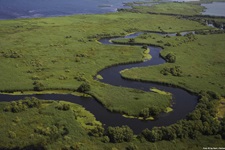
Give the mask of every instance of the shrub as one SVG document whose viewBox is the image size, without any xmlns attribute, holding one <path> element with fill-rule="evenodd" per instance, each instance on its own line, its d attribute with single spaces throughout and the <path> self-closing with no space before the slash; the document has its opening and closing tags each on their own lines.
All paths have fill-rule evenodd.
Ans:
<svg viewBox="0 0 225 150">
<path fill-rule="evenodd" d="M 148 118 L 149 116 L 149 108 L 144 108 L 144 110 L 143 108 L 139 114 L 140 117 Z"/>
<path fill-rule="evenodd" d="M 86 81 L 86 78 L 80 75 L 76 76 L 73 78 L 78 81 Z"/>
<path fill-rule="evenodd" d="M 70 109 L 70 105 L 68 104 L 62 104 L 61 106 L 61 104 L 55 107 L 59 110 L 61 110 L 66 111 Z"/>
<path fill-rule="evenodd" d="M 91 90 L 89 89 L 91 89 L 89 84 L 87 83 L 83 83 L 78 87 L 77 91 L 80 92 L 86 93 L 87 92 Z"/>
<path fill-rule="evenodd" d="M 104 130 L 105 129 L 101 126 L 96 126 L 95 128 L 90 130 L 89 135 L 97 137 L 99 137 L 103 136 Z"/>
<path fill-rule="evenodd" d="M 127 142 L 130 142 L 132 140 L 133 136 L 133 131 L 127 126 L 124 126 L 120 127 L 108 127 L 107 132 L 107 134 L 111 142 L 116 143 L 125 142 L 123 141 Z"/>
<path fill-rule="evenodd" d="M 101 141 L 105 143 L 111 142 L 110 141 L 110 140 L 108 136 L 103 136 L 105 137 L 102 137 Z"/>
<path fill-rule="evenodd" d="M 145 139 L 149 141 L 154 142 L 162 140 L 162 131 L 161 130 L 157 128 L 153 128 L 151 131 L 148 129 L 143 130 L 141 134 L 143 135 Z"/>
<path fill-rule="evenodd" d="M 165 140 L 169 140 L 170 141 L 176 139 L 176 131 L 172 128 L 170 126 L 168 127 L 162 127 L 162 132 L 164 141 Z"/>
<path fill-rule="evenodd" d="M 9 111 L 15 113 L 21 112 L 26 110 L 28 108 L 32 108 L 34 107 L 39 108 L 41 105 L 41 101 L 38 99 L 33 97 L 31 98 L 25 98 L 25 100 L 21 100 L 16 102 L 14 101 L 9 104 L 11 105 L 7 105 L 4 109 L 4 111 Z"/>
<path fill-rule="evenodd" d="M 214 92 L 207 92 L 201 91 L 200 93 L 202 97 L 201 98 L 195 110 L 187 116 L 187 120 L 181 120 L 177 122 L 177 123 L 170 126 L 164 127 L 156 127 L 151 130 L 147 129 L 143 130 L 141 135 L 139 137 L 143 137 L 147 140 L 153 142 L 164 140 L 173 140 L 177 138 L 184 139 L 182 138 L 186 138 L 197 139 L 199 136 L 204 135 L 216 135 L 219 139 L 221 138 L 225 139 L 225 118 L 224 118 L 220 120 L 215 119 L 216 114 L 215 110 L 217 105 L 216 100 L 211 97 L 218 98 L 216 97 Z"/>
<path fill-rule="evenodd" d="M 147 49 L 149 47 L 147 45 L 143 45 L 142 47 L 143 49 Z"/>
<path fill-rule="evenodd" d="M 16 133 L 12 131 L 9 131 L 8 134 L 9 134 L 9 138 L 13 138 L 12 139 L 16 138 Z"/>
<path fill-rule="evenodd" d="M 183 73 L 180 68 L 180 66 L 174 66 L 176 67 L 167 68 L 169 67 L 163 68 L 164 69 L 160 71 L 161 74 L 166 75 L 170 74 L 174 76 L 182 76 L 183 74 Z"/>
<path fill-rule="evenodd" d="M 170 53 L 166 55 L 165 58 L 167 62 L 171 63 L 175 63 L 176 61 L 176 56 L 174 54 Z"/>
<path fill-rule="evenodd" d="M 218 93 L 211 91 L 207 91 L 207 93 L 210 97 L 212 99 L 220 99 L 220 95 Z"/>
<path fill-rule="evenodd" d="M 149 115 L 154 116 L 158 115 L 160 113 L 160 109 L 154 106 L 153 106 L 149 108 Z"/>
<path fill-rule="evenodd" d="M 182 36 L 180 32 L 179 32 L 175 34 L 177 35 L 175 36 Z"/>
<path fill-rule="evenodd" d="M 139 149 L 138 146 L 132 143 L 127 147 L 126 146 L 126 150 L 138 150 Z"/>
<path fill-rule="evenodd" d="M 9 52 L 5 53 L 4 51 L 3 53 L 3 57 L 8 58 L 20 58 L 23 56 L 21 54 L 15 51 L 9 50 Z"/>
<path fill-rule="evenodd" d="M 42 83 L 39 81 L 34 81 L 33 86 L 34 84 L 34 91 L 40 91 L 44 90 L 44 86 L 43 83 Z"/>
<path fill-rule="evenodd" d="M 158 40 L 157 43 L 163 43 L 163 41 L 162 40 Z"/>
<path fill-rule="evenodd" d="M 134 37 L 133 39 L 132 37 L 130 40 L 129 38 L 129 43 L 134 43 L 135 41 Z"/>
</svg>

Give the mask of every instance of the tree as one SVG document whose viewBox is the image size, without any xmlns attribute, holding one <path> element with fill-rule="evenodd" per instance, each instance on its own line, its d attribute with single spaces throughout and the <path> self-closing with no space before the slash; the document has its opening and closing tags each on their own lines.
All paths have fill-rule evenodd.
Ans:
<svg viewBox="0 0 225 150">
<path fill-rule="evenodd" d="M 183 130 L 182 125 L 181 125 L 178 123 L 171 126 L 174 130 L 175 130 L 177 138 L 181 138 L 179 139 L 185 138 L 185 135 Z"/>
<path fill-rule="evenodd" d="M 162 132 L 164 141 L 165 140 L 169 140 L 170 141 L 175 139 L 176 137 L 176 132 L 173 128 L 169 126 L 170 127 L 162 127 Z"/>
<path fill-rule="evenodd" d="M 86 93 L 87 92 L 91 90 L 89 89 L 91 89 L 89 84 L 86 82 L 84 83 L 83 83 L 78 87 L 77 91 L 80 92 Z"/>
<path fill-rule="evenodd" d="M 145 118 L 149 117 L 149 108 L 146 108 L 142 109 L 139 115 L 140 117 L 144 117 Z"/>
<path fill-rule="evenodd" d="M 162 132 L 160 128 L 153 128 L 151 131 L 148 129 L 143 130 L 142 133 L 142 134 L 146 140 L 153 142 L 160 141 L 162 140 Z"/>
<path fill-rule="evenodd" d="M 99 137 L 103 136 L 104 130 L 105 129 L 101 126 L 96 126 L 96 127 L 90 130 L 89 135 L 97 137 Z"/>
<path fill-rule="evenodd" d="M 133 136 L 133 131 L 127 126 L 123 126 L 121 127 L 108 127 L 107 132 L 107 134 L 111 142 L 118 143 L 126 141 L 126 142 L 130 142 L 132 140 Z"/>
<path fill-rule="evenodd" d="M 165 56 L 166 61 L 170 63 L 175 63 L 176 61 L 176 56 L 174 55 L 175 54 L 169 53 Z"/>
<path fill-rule="evenodd" d="M 70 105 L 68 104 L 59 104 L 59 105 L 55 107 L 59 110 L 61 110 L 66 111 L 70 109 Z"/>
<path fill-rule="evenodd" d="M 192 112 L 187 116 L 188 121 L 189 120 L 199 120 L 201 117 L 201 112 L 198 110 L 196 110 Z"/>
<path fill-rule="evenodd" d="M 160 109 L 157 107 L 153 106 L 149 108 L 149 115 L 154 116 L 158 115 L 160 113 Z"/>
</svg>

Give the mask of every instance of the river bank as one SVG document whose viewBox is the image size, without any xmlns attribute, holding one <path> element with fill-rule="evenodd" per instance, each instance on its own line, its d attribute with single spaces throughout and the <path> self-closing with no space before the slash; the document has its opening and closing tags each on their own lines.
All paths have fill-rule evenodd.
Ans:
<svg viewBox="0 0 225 150">
<path fill-rule="evenodd" d="M 0 89 L 2 92 L 35 90 L 40 91 L 58 89 L 68 89 L 72 91 L 77 90 L 83 83 L 87 83 L 91 86 L 88 92 L 98 99 L 108 110 L 116 110 L 124 114 L 139 114 L 142 109 L 151 106 L 152 101 L 164 101 L 168 102 L 170 98 L 159 93 L 153 93 L 149 92 L 149 85 L 146 84 L 146 91 L 142 90 L 137 90 L 120 86 L 114 86 L 97 81 L 94 78 L 97 73 L 104 68 L 118 64 L 125 64 L 131 62 L 139 62 L 143 61 L 145 49 L 135 46 L 126 46 L 104 45 L 96 42 L 99 38 L 120 36 L 139 31 L 170 32 L 174 32 L 178 33 L 184 31 L 213 29 L 197 22 L 188 20 L 174 16 L 130 13 L 120 13 L 100 15 L 82 15 L 63 17 L 32 19 L 24 19 L 0 21 L 0 27 L 1 50 L 0 48 L 1 70 L 0 77 L 1 85 Z M 206 78 L 200 78 L 206 74 L 214 79 L 223 75 L 223 58 L 223 54 L 220 50 L 223 45 L 220 41 L 224 39 L 223 34 L 217 37 L 212 35 L 198 36 L 193 45 L 185 45 L 186 38 L 178 36 L 173 39 L 172 37 L 162 37 L 162 47 L 166 46 L 170 48 L 162 50 L 162 56 L 166 56 L 168 52 L 173 51 L 177 59 L 176 63 L 168 63 L 151 67 L 152 70 L 142 74 L 137 74 L 137 80 L 147 74 L 155 77 L 155 81 L 159 79 L 163 80 L 168 78 L 183 79 L 169 74 L 168 76 L 161 75 L 159 68 L 168 67 L 172 68 L 176 65 L 192 64 L 193 70 L 191 78 L 197 77 L 193 85 L 202 82 L 198 85 L 204 88 L 210 84 L 210 91 L 221 93 L 222 89 L 223 79 L 219 80 L 221 83 L 207 83 L 203 82 Z M 72 140 L 73 136 L 64 136 L 54 141 L 56 145 L 64 142 L 70 146 L 73 144 L 77 147 L 83 147 L 93 145 L 97 150 L 100 146 L 102 149 L 106 148 L 120 147 L 119 144 L 108 143 L 107 137 L 97 137 L 87 136 L 88 132 L 83 131 L 75 136 L 85 135 L 84 140 L 79 143 Z M 202 63 L 198 69 L 199 61 L 189 61 L 195 58 L 206 61 L 210 59 L 213 42 L 217 41 L 216 45 L 217 47 L 213 54 L 218 61 L 209 62 L 210 66 L 206 63 Z M 96 109 L 96 113 L 102 113 L 99 115 L 104 115 L 97 106 L 91 103 L 96 100 L 84 101 L 89 98 L 79 97 L 82 103 L 89 103 L 90 109 Z M 151 33 L 145 37 L 149 40 L 146 44 L 153 43 L 160 43 L 159 37 Z M 19 138 L 9 130 L 3 131 L 8 141 L 12 141 Z M 40 135 L 43 139 L 48 138 L 54 134 L 46 134 L 41 130 Z M 192 80 L 187 80 L 177 83 L 184 85 L 192 84 Z M 195 136 L 204 139 L 201 143 L 213 138 L 200 135 Z M 54 99 L 59 100 L 66 98 L 56 94 Z M 186 74 L 190 68 L 181 67 L 182 71 Z M 166 145 L 172 147 L 171 142 L 165 141 L 161 141 Z M 46 145 L 49 149 L 52 145 L 46 142 L 38 144 Z M 176 139 L 176 141 L 184 147 L 186 144 Z M 135 138 L 134 143 L 143 148 L 142 144 L 138 143 Z M 102 81 L 107 80 L 107 76 L 102 75 Z M 13 126 L 16 120 L 8 120 Z M 122 142 L 121 147 L 126 148 L 127 144 Z M 221 144 L 225 141 L 220 139 L 216 141 Z M 150 46 L 150 53 L 154 52 L 154 48 Z M 51 95 L 45 95 L 47 99 L 51 99 Z M 213 63 L 216 67 L 210 72 Z M 113 84 L 118 84 L 113 82 L 114 76 L 110 79 Z M 203 53 L 202 47 L 209 53 Z M 192 91 L 193 87 L 184 87 Z M 62 136 L 66 130 L 62 127 Z M 71 97 L 71 102 L 78 98 Z M 206 100 L 207 105 L 211 106 L 211 103 Z M 8 115 L 8 114 L 2 111 L 2 115 Z M 50 132 L 47 126 L 43 128 Z M 169 127 L 165 129 L 168 131 L 173 127 Z M 135 43 L 138 38 L 133 37 Z M 192 52 L 198 54 L 196 58 Z M 166 83 L 172 83 L 172 81 L 167 80 Z M 117 121 L 123 125 L 127 123 Z M 189 143 L 196 143 L 188 139 Z M 41 98 L 45 96 L 41 95 L 36 95 Z M 53 126 L 58 126 L 53 121 Z M 197 69 L 197 75 L 193 72 Z M 170 124 L 172 120 L 165 122 Z M 56 107 L 51 106 L 54 111 Z M 108 118 L 114 120 L 113 116 Z M 121 113 L 116 115 L 121 117 Z M 112 123 L 118 123 L 113 121 L 109 121 Z M 189 56 L 182 59 L 183 56 Z M 130 124 L 137 125 L 134 122 Z M 165 42 L 170 42 L 170 44 L 164 43 Z M 161 146 L 156 143 L 157 147 Z M 151 60 L 155 60 L 153 56 Z M 205 72 L 205 68 L 209 72 Z M 116 76 L 120 76 L 117 72 Z M 63 121 L 59 117 L 59 121 Z M 148 145 L 146 141 L 144 145 Z M 160 103 L 157 104 L 160 108 Z M 132 119 L 127 119 L 132 122 Z M 220 40 L 216 39 L 220 37 Z"/>
</svg>

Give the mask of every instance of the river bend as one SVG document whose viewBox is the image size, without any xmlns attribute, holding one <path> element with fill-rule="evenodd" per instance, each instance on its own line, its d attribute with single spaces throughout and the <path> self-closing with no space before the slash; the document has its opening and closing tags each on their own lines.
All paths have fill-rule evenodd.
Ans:
<svg viewBox="0 0 225 150">
<path fill-rule="evenodd" d="M 97 120 L 103 123 L 105 127 L 110 126 L 115 126 L 128 125 L 136 134 L 140 133 L 143 129 L 148 128 L 150 129 L 155 126 L 166 126 L 175 123 L 177 121 L 185 118 L 187 114 L 194 110 L 195 106 L 196 106 L 198 97 L 195 95 L 193 95 L 182 89 L 153 83 L 141 82 L 128 80 L 121 78 L 120 71 L 125 69 L 129 69 L 135 67 L 139 67 L 159 65 L 166 62 L 161 58 L 159 54 L 162 49 L 159 47 L 149 46 L 150 50 L 150 54 L 152 57 L 150 60 L 138 63 L 134 63 L 123 65 L 118 65 L 114 66 L 104 69 L 98 73 L 104 78 L 100 81 L 112 85 L 138 89 L 140 90 L 149 91 L 150 88 L 154 87 L 164 91 L 172 93 L 173 112 L 168 113 L 161 113 L 156 120 L 152 121 L 146 121 L 135 119 L 124 118 L 121 114 L 117 113 L 110 112 L 97 101 L 92 98 L 82 97 L 75 96 L 70 94 L 51 94 L 17 95 L 10 95 L 0 94 L 0 101 L 13 101 L 33 96 L 40 99 L 51 100 L 63 100 L 79 104 L 83 106 L 87 110 L 94 114 Z M 109 42 L 110 38 L 105 38 L 100 40 L 99 41 L 103 44 L 114 44 Z M 134 38 L 142 33 L 135 33 L 123 38 Z"/>
</svg>

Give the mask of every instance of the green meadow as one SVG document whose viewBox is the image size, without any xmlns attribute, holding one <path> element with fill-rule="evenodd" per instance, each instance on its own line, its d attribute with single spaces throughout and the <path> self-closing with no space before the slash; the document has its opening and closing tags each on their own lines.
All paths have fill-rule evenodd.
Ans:
<svg viewBox="0 0 225 150">
<path fill-rule="evenodd" d="M 129 69 L 131 70 L 126 70 L 121 73 L 123 77 L 138 80 L 147 81 L 151 81 L 170 84 L 187 89 L 195 93 L 199 93 L 201 91 L 213 91 L 223 96 L 225 92 L 225 84 L 224 75 L 225 69 L 224 67 L 225 63 L 224 58 L 225 54 L 224 51 L 225 43 L 224 45 L 225 34 L 196 35 L 189 35 L 181 37 L 180 36 L 168 37 L 151 33 L 150 33 L 139 36 L 135 40 L 135 42 L 145 44 L 147 45 L 150 44 L 158 45 L 164 48 L 162 52 L 161 51 L 161 56 L 165 58 L 169 54 L 174 54 L 177 60 L 173 63 L 168 63 L 161 65 L 148 67 Z M 179 66 L 182 75 L 177 75 L 170 71 L 174 67 Z M 129 38 L 127 41 L 124 40 L 120 42 L 129 42 Z M 163 72 L 165 69 L 169 69 L 169 71 Z"/>
<path fill-rule="evenodd" d="M 29 149 L 34 149 L 41 148 L 52 149 L 65 148 L 69 145 L 74 148 L 79 147 L 85 147 L 80 143 L 85 143 L 90 145 L 94 145 L 93 144 L 87 134 L 92 130 L 96 128 L 101 127 L 101 123 L 95 120 L 94 116 L 89 112 L 79 105 L 61 101 L 57 101 L 59 102 L 49 100 L 47 101 L 40 100 L 33 98 L 27 98 L 27 99 L 9 103 L 5 102 L 1 102 L 0 106 L 1 114 L 0 112 L 1 125 L 0 134 L 1 132 L 0 146 L 2 150 L 2 148 L 11 149 L 15 148 L 22 149 L 26 147 Z"/>
<path fill-rule="evenodd" d="M 1 136 L 0 141 L 0 149 L 60 149 L 72 150 L 103 150 L 107 149 L 112 150 L 118 150 L 137 149 L 135 150 L 144 149 L 149 150 L 166 149 L 172 150 L 175 149 L 191 149 L 195 150 L 200 149 L 204 146 L 208 147 L 219 146 L 224 146 L 224 141 L 218 136 L 205 136 L 199 135 L 197 139 L 191 139 L 187 138 L 181 139 L 175 139 L 171 141 L 166 140 L 155 142 L 150 142 L 146 140 L 140 135 L 139 136 L 131 134 L 131 139 L 127 142 L 112 143 L 102 127 L 101 123 L 95 120 L 94 116 L 79 105 L 62 101 L 41 100 L 34 98 L 25 98 L 27 99 L 11 102 L 1 102 L 0 105 L 0 132 Z"/>
<path fill-rule="evenodd" d="M 144 96 L 141 92 L 132 92 L 132 90 L 127 88 L 115 87 L 98 82 L 93 79 L 97 72 L 105 68 L 116 64 L 143 61 L 144 50 L 140 47 L 124 46 L 112 46 L 100 44 L 97 40 L 103 37 L 121 36 L 138 31 L 163 31 L 167 32 L 208 29 L 209 27 L 204 26 L 197 22 L 181 19 L 171 16 L 163 16 L 145 14 L 127 13 L 112 13 L 114 14 L 96 15 L 80 15 L 64 17 L 31 19 L 5 20 L 0 22 L 0 40 L 1 38 L 0 49 L 1 69 L 0 78 L 1 84 L 0 91 L 4 92 L 42 90 L 69 90 L 74 91 L 84 82 L 88 82 L 91 86 L 90 94 L 94 96 L 110 110 L 122 112 L 129 115 L 138 115 L 144 104 L 149 105 L 156 105 L 162 109 L 168 105 L 170 98 L 169 96 L 144 92 Z M 129 100 L 134 101 L 129 105 L 125 105 Z M 139 101 L 135 101 L 136 97 L 140 97 Z M 157 99 L 163 103 L 161 104 L 155 101 Z M 129 99 L 124 100 L 124 96 Z M 150 102 L 147 97 L 151 98 Z M 122 107 L 120 103 L 124 103 Z"/>
<path fill-rule="evenodd" d="M 170 108 L 172 95 L 166 91 L 153 88 L 147 92 L 140 90 L 109 85 L 101 82 L 102 77 L 97 73 L 102 69 L 119 64 L 125 64 L 143 61 L 147 58 L 152 59 L 146 52 L 152 51 L 144 48 L 148 45 L 156 45 L 163 48 L 160 54 L 168 63 L 155 66 L 127 69 L 121 72 L 121 77 L 132 80 L 161 83 L 182 88 L 196 94 L 200 97 L 195 110 L 188 115 L 186 119 L 181 120 L 174 124 L 166 127 L 156 127 L 151 130 L 145 129 L 139 135 L 134 135 L 132 130 L 128 126 L 103 128 L 102 123 L 96 120 L 92 114 L 79 105 L 63 101 L 41 100 L 34 98 L 27 98 L 15 102 L 0 102 L 0 149 L 34 149 L 97 150 L 101 149 L 120 150 L 197 149 L 203 149 L 203 147 L 224 147 L 225 131 L 224 106 L 225 86 L 225 58 L 224 44 L 225 34 L 221 31 L 203 24 L 207 19 L 220 24 L 225 22 L 223 18 L 207 18 L 193 19 L 182 18 L 176 14 L 189 15 L 199 15 L 203 8 L 196 3 L 162 3 L 151 7 L 143 6 L 135 6 L 130 10 L 123 10 L 119 12 L 99 15 L 79 15 L 60 17 L 6 20 L 0 20 L 0 93 L 18 95 L 22 94 L 67 93 L 83 96 L 92 96 L 110 111 L 120 113 L 124 116 L 132 118 L 141 117 L 145 119 L 153 119 L 149 108 L 154 106 L 157 112 L 167 112 L 174 111 Z M 133 39 L 127 39 L 113 40 L 112 42 L 127 45 L 104 45 L 97 41 L 105 37 L 112 37 L 123 36 L 140 31 L 144 33 Z M 180 33 L 186 31 L 196 31 L 200 34 L 189 34 L 181 37 Z M 176 33 L 176 36 L 159 35 L 151 32 Z M 135 44 L 141 46 L 130 46 Z M 148 14 L 149 12 L 158 14 Z"/>
<path fill-rule="evenodd" d="M 151 7 L 147 6 L 141 6 L 135 5 L 137 3 L 130 3 L 130 6 L 132 6 L 132 9 L 130 10 L 128 9 L 124 11 L 126 11 L 138 12 L 143 13 L 153 13 L 160 14 L 160 13 L 164 14 L 168 14 L 185 15 L 197 15 L 201 14 L 201 13 L 204 9 L 204 7 L 197 3 L 189 3 L 171 2 L 163 2 L 165 3 L 154 4 L 153 2 Z M 146 1 L 146 5 L 150 3 L 148 3 Z M 141 3 L 141 4 L 145 4 L 145 3 Z M 121 10 L 123 11 L 125 10 Z"/>
</svg>

